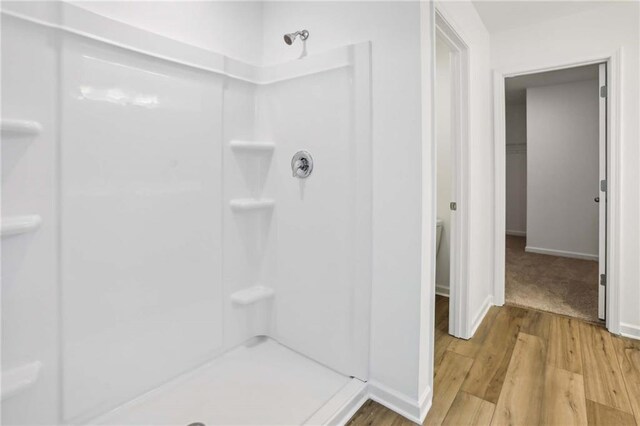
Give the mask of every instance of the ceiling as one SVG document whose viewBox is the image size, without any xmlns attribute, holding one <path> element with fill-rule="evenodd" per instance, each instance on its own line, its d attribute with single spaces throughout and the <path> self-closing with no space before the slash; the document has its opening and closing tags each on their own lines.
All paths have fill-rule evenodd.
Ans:
<svg viewBox="0 0 640 426">
<path fill-rule="evenodd" d="M 507 103 L 524 103 L 526 100 L 526 88 L 551 85 L 596 79 L 598 79 L 598 64 L 564 69 L 520 76 L 505 79 L 505 97 Z"/>
<path fill-rule="evenodd" d="M 601 6 L 607 2 L 595 1 L 492 1 L 475 0 L 473 3 L 485 26 L 490 33 L 495 33 L 515 28 L 527 26 L 548 20 L 581 12 L 590 9 Z"/>
</svg>

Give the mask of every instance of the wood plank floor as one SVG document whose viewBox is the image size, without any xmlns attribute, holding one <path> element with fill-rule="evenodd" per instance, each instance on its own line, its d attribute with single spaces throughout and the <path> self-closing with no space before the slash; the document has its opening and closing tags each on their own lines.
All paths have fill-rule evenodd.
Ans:
<svg viewBox="0 0 640 426">
<path fill-rule="evenodd" d="M 436 307 L 434 400 L 424 425 L 631 425 L 640 426 L 640 342 L 612 335 L 603 328 L 580 320 L 543 312 L 511 306 L 492 307 L 473 338 L 467 341 L 454 338 L 448 334 L 448 299 L 437 295 Z M 367 401 L 349 422 L 350 426 L 373 425 L 412 425 L 409 421 L 373 401 Z"/>
</svg>

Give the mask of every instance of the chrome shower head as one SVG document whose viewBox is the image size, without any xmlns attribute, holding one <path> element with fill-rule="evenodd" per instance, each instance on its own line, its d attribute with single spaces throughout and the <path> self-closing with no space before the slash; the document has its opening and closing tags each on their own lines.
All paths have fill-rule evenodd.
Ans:
<svg viewBox="0 0 640 426">
<path fill-rule="evenodd" d="M 296 37 L 300 36 L 301 41 L 302 40 L 306 40 L 309 36 L 309 32 L 306 30 L 300 30 L 302 31 L 297 31 L 293 33 L 285 34 L 284 36 L 284 40 L 287 45 L 292 45 L 296 38 Z"/>
</svg>

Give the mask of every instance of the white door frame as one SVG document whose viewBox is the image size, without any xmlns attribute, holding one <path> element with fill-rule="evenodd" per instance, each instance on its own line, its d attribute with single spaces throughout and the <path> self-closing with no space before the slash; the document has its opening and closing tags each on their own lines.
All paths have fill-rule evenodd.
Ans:
<svg viewBox="0 0 640 426">
<path fill-rule="evenodd" d="M 598 259 L 599 263 L 598 268 L 599 283 L 598 290 L 598 319 L 606 319 L 606 280 L 603 283 L 602 276 L 604 274 L 606 279 L 606 259 L 607 233 L 606 229 L 607 219 L 607 195 L 606 188 L 602 188 L 602 181 L 606 181 L 608 177 L 607 172 L 607 106 L 608 96 L 603 97 L 599 92 L 598 113 L 599 111 L 598 148 L 598 162 L 599 166 L 598 175 L 598 218 Z M 607 86 L 606 76 L 607 74 L 607 63 L 600 63 L 598 66 L 598 86 L 600 91 Z"/>
<path fill-rule="evenodd" d="M 451 50 L 451 113 L 452 190 L 451 198 L 457 205 L 457 210 L 451 215 L 450 272 L 449 295 L 449 333 L 454 336 L 467 339 L 472 335 L 468 298 L 468 219 L 469 215 L 468 186 L 469 107 L 470 103 L 469 94 L 469 47 L 446 16 L 446 12 L 436 5 L 436 36 L 445 42 Z M 438 162 L 434 157 L 434 166 Z"/>
<path fill-rule="evenodd" d="M 608 89 L 607 106 L 607 247 L 606 259 L 607 275 L 606 301 L 607 307 L 606 327 L 611 333 L 620 334 L 619 305 L 619 274 L 620 266 L 618 253 L 620 241 L 619 220 L 621 211 L 619 194 L 620 170 L 621 104 L 621 49 L 612 53 L 599 56 L 577 58 L 560 64 L 544 64 L 543 66 L 509 70 L 494 70 L 494 127 L 495 197 L 494 252 L 495 256 L 494 273 L 494 304 L 503 306 L 505 298 L 505 243 L 506 199 L 505 192 L 506 178 L 505 173 L 506 150 L 505 127 L 505 78 L 529 74 L 601 63 L 607 63 L 607 85 Z"/>
</svg>

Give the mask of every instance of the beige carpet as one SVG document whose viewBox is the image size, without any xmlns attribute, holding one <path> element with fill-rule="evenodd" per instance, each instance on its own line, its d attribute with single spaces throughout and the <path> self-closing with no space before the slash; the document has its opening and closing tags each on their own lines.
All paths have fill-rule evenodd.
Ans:
<svg viewBox="0 0 640 426">
<path fill-rule="evenodd" d="M 506 236 L 506 290 L 505 297 L 508 304 L 517 305 L 579 318 L 593 322 L 597 322 L 598 286 L 598 265 L 596 261 L 583 260 L 539 254 L 525 252 L 525 237 Z"/>
</svg>

